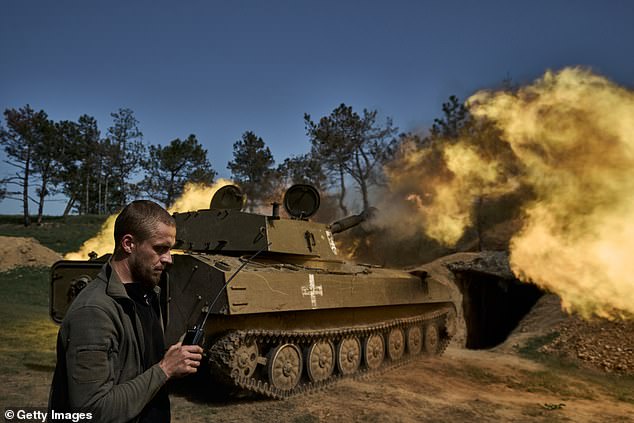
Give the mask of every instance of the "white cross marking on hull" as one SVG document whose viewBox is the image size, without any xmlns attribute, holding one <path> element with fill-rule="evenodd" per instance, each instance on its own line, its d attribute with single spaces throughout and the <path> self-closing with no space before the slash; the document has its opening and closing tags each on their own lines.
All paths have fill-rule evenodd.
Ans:
<svg viewBox="0 0 634 423">
<path fill-rule="evenodd" d="M 309 274 L 309 283 L 308 287 L 304 286 L 301 287 L 302 291 L 302 296 L 310 296 L 312 309 L 316 309 L 317 307 L 316 295 L 323 296 L 323 290 L 322 285 L 315 286 L 315 279 L 313 274 Z"/>
</svg>

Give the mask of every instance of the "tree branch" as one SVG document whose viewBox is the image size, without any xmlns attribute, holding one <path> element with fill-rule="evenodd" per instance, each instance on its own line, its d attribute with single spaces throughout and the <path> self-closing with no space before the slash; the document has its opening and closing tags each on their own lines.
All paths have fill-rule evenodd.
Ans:
<svg viewBox="0 0 634 423">
<path fill-rule="evenodd" d="M 15 167 L 16 167 L 22 170 L 25 170 L 26 168 L 25 166 L 12 162 L 8 160 L 3 160 L 3 162 Z"/>
</svg>

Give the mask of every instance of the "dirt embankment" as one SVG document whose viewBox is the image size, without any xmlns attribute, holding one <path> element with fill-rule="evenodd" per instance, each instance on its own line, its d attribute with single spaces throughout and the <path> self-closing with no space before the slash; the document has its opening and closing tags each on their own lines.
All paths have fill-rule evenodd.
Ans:
<svg viewBox="0 0 634 423">
<path fill-rule="evenodd" d="M 596 318 L 590 321 L 585 320 L 575 315 L 569 315 L 562 311 L 560 299 L 556 295 L 548 294 L 543 296 L 519 324 L 504 343 L 497 347 L 495 351 L 508 352 L 518 351 L 537 338 L 541 338 L 544 345 L 539 348 L 540 353 L 547 354 L 560 357 L 584 367 L 596 369 L 608 373 L 614 373 L 626 375 L 634 375 L 634 321 L 630 320 L 613 321 Z"/>
<path fill-rule="evenodd" d="M 555 327 L 552 332 L 553 340 L 541 348 L 540 352 L 561 356 L 571 360 L 576 360 L 584 366 L 597 368 L 608 373 L 613 373 L 634 375 L 634 321 L 611 321 L 599 320 L 585 321 L 577 317 L 573 316 Z"/>
<path fill-rule="evenodd" d="M 540 297 L 526 312 L 498 346 L 493 349 L 502 352 L 516 352 L 539 339 L 540 347 L 539 352 L 560 357 L 584 367 L 594 368 L 607 373 L 634 375 L 634 320 L 621 320 L 613 321 L 598 318 L 588 321 L 576 315 L 570 315 L 563 311 L 560 298 L 554 294 L 540 293 Z M 463 306 L 458 315 L 459 330 L 453 346 L 464 346 L 463 340 L 472 326 L 468 320 L 482 318 L 477 313 L 465 314 L 470 302 L 482 301 L 487 298 L 494 302 L 516 302 L 512 309 L 522 304 L 518 297 L 485 295 L 481 297 L 470 295 L 464 288 L 478 284 L 485 286 L 504 285 L 503 291 L 511 292 L 514 285 L 527 285 L 515 279 L 508 264 L 508 254 L 501 252 L 484 251 L 476 253 L 461 253 L 447 256 L 417 268 L 427 272 L 429 276 L 453 288 L 454 300 Z M 499 320 L 505 320 L 511 316 L 507 313 L 502 313 L 494 319 L 485 320 L 489 328 Z M 491 314 L 496 305 L 488 302 L 478 313 Z M 469 284 L 460 283 L 466 273 L 470 275 Z M 479 290 L 478 294 L 487 292 Z"/>
<path fill-rule="evenodd" d="M 17 267 L 28 266 L 38 267 L 41 266 L 50 266 L 56 261 L 62 258 L 58 253 L 42 245 L 36 240 L 32 238 L 0 236 L 0 273 Z"/>
</svg>

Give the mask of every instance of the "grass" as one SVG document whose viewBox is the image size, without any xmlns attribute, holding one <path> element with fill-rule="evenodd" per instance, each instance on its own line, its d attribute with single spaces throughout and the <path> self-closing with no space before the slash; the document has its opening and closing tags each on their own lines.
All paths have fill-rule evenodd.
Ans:
<svg viewBox="0 0 634 423">
<path fill-rule="evenodd" d="M 460 367 L 459 372 L 466 377 L 470 379 L 479 383 L 486 384 L 491 384 L 504 383 L 505 381 L 504 379 L 480 367 L 469 365 L 464 365 Z"/>
<path fill-rule="evenodd" d="M 0 273 L 0 290 L 3 294 L 0 298 L 0 351 L 2 358 L 0 362 L 0 375 L 10 375 L 26 368 L 33 370 L 52 372 L 55 361 L 55 342 L 58 328 L 50 319 L 48 315 L 48 292 L 49 268 L 20 268 L 7 272 Z"/>
<path fill-rule="evenodd" d="M 23 267 L 0 273 L 0 356 L 0 374 L 12 374 L 26 369 L 51 373 L 55 362 L 55 344 L 58 327 L 50 320 L 48 313 L 49 279 L 50 269 L 46 267 L 35 268 L 31 267 Z M 104 216 L 89 216 L 45 217 L 42 226 L 34 224 L 28 227 L 22 226 L 22 216 L 0 216 L 0 235 L 7 236 L 33 237 L 46 246 L 60 253 L 64 253 L 77 250 L 85 240 L 90 238 L 97 232 L 105 218 Z"/>
<path fill-rule="evenodd" d="M 522 414 L 530 417 L 534 419 L 540 418 L 538 421 L 546 421 L 554 423 L 566 421 L 570 421 L 570 419 L 566 418 L 558 413 L 560 409 L 549 409 L 545 408 L 541 405 L 535 404 L 524 408 Z"/>
<path fill-rule="evenodd" d="M 555 394 L 563 399 L 577 398 L 590 399 L 594 399 L 589 390 L 585 388 L 585 383 L 573 383 L 566 375 L 562 375 L 556 372 L 554 368 L 545 370 L 535 371 L 521 370 L 521 378 L 517 381 L 512 381 L 506 385 L 512 388 L 533 393 L 538 393 Z"/>
<path fill-rule="evenodd" d="M 320 422 L 318 417 L 311 414 L 302 414 L 304 415 L 297 416 L 293 418 L 292 422 L 295 423 L 316 423 Z M 379 420 L 374 420 L 377 421 Z"/>
<path fill-rule="evenodd" d="M 559 337 L 559 332 L 554 331 L 544 335 L 535 337 L 528 339 L 524 345 L 518 351 L 520 355 L 532 360 L 538 361 L 542 361 L 550 356 L 548 356 L 543 354 L 538 350 L 542 347 L 550 343 Z"/>
<path fill-rule="evenodd" d="M 63 254 L 78 250 L 82 243 L 96 234 L 107 217 L 107 216 L 88 215 L 82 216 L 67 216 L 66 218 L 59 216 L 45 216 L 42 225 L 38 226 L 37 224 L 33 223 L 28 227 L 23 226 L 21 216 L 6 216 L 0 216 L 0 235 L 4 236 L 31 237 L 36 239 L 43 245 L 59 253 Z"/>
<path fill-rule="evenodd" d="M 3 357 L 0 361 L 0 374 L 10 374 L 19 369 L 52 372 L 55 361 L 55 344 L 58 327 L 51 321 L 48 311 L 50 269 L 46 267 L 37 268 L 23 267 L 0 273 L 0 353 Z M 7 236 L 32 237 L 36 239 L 42 244 L 60 253 L 76 251 L 83 242 L 96 234 L 107 216 L 88 216 L 51 217 L 47 215 L 40 226 L 34 223 L 28 227 L 22 226 L 22 216 L 0 216 L 0 235 Z"/>
<path fill-rule="evenodd" d="M 465 364 L 461 364 L 460 366 L 453 369 L 455 375 L 459 375 L 468 379 L 481 385 L 497 384 L 501 384 L 518 391 L 537 393 L 541 393 L 556 394 L 563 397 L 571 397 L 575 396 L 590 399 L 586 395 L 584 390 L 578 390 L 571 386 L 570 380 L 549 369 L 541 371 L 536 371 L 520 370 L 518 374 L 513 376 L 503 376 L 481 367 Z"/>
</svg>

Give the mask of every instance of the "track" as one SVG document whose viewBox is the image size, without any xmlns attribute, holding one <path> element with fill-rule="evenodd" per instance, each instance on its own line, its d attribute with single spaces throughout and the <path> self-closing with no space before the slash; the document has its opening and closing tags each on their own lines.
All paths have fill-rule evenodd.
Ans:
<svg viewBox="0 0 634 423">
<path fill-rule="evenodd" d="M 346 378 L 367 378 L 403 365 L 419 357 L 443 354 L 453 334 L 453 309 L 447 308 L 410 318 L 396 319 L 375 324 L 336 329 L 292 331 L 258 330 L 232 331 L 217 339 L 208 350 L 208 358 L 212 374 L 240 389 L 275 399 L 284 399 L 295 395 L 313 392 L 333 385 Z"/>
</svg>

